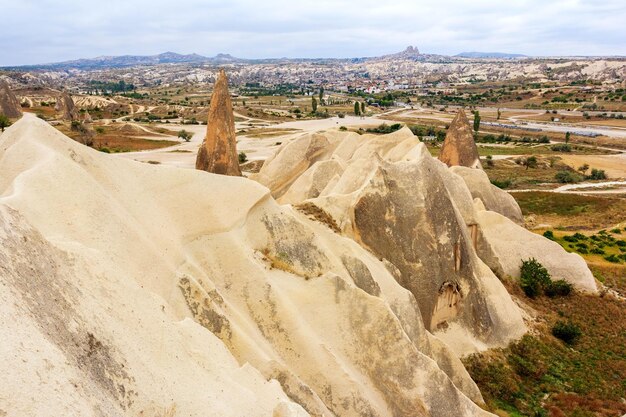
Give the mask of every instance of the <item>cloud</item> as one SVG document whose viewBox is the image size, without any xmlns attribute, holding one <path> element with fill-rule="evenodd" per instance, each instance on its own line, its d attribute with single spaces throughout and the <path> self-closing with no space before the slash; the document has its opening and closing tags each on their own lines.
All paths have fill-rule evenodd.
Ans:
<svg viewBox="0 0 626 417">
<path fill-rule="evenodd" d="M 34 64 L 102 55 L 153 54 L 170 50 L 183 53 L 195 52 L 207 55 L 225 52 L 242 57 L 352 57 L 380 55 L 400 50 L 410 44 L 418 46 L 424 52 L 451 54 L 469 50 L 514 52 L 532 55 L 626 55 L 626 37 L 623 27 L 626 16 L 626 3 L 622 0 L 587 1 L 573 0 L 519 0 L 504 2 L 477 0 L 470 2 L 459 0 L 418 1 L 412 0 L 302 0 L 296 1 L 274 0 L 131 0 L 20 0 L 3 6 L 3 23 L 0 27 L 0 38 L 4 43 L 0 57 L 0 65 Z"/>
</svg>

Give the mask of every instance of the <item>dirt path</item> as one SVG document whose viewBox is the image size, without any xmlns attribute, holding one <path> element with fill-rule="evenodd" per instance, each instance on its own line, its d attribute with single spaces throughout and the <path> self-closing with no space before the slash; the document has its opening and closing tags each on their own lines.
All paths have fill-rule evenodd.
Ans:
<svg viewBox="0 0 626 417">
<path fill-rule="evenodd" d="M 621 178 L 626 178 L 626 153 L 620 153 L 622 154 L 610 155 L 570 155 L 564 154 L 558 155 L 561 157 L 563 162 L 575 169 L 584 164 L 588 164 L 592 168 L 605 170 L 610 179 Z"/>
</svg>

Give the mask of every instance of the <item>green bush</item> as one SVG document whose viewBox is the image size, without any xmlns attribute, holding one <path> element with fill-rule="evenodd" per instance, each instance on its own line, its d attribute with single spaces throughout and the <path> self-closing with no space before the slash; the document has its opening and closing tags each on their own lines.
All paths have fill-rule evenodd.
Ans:
<svg viewBox="0 0 626 417">
<path fill-rule="evenodd" d="M 240 164 L 247 162 L 248 160 L 247 156 L 245 152 L 240 152 L 238 155 L 238 159 Z"/>
<path fill-rule="evenodd" d="M 559 321 L 552 327 L 552 334 L 557 338 L 570 345 L 575 344 L 577 340 L 578 340 L 582 333 L 578 326 L 570 322 Z"/>
<path fill-rule="evenodd" d="M 559 171 L 555 176 L 555 178 L 558 182 L 563 183 L 576 183 L 581 181 L 581 177 L 578 175 L 572 172 L 568 171 Z"/>
<path fill-rule="evenodd" d="M 384 123 L 375 128 L 370 128 L 366 129 L 367 134 L 368 133 L 372 133 L 387 134 L 397 131 L 403 126 L 399 123 L 397 123 L 390 125 Z"/>
<path fill-rule="evenodd" d="M 561 280 L 552 281 L 545 287 L 544 292 L 546 296 L 550 297 L 563 296 L 567 296 L 572 292 L 573 288 L 571 284 L 566 281 L 561 279 Z"/>
<path fill-rule="evenodd" d="M 550 230 L 543 232 L 543 236 L 551 240 L 555 240 L 553 232 Z"/>
<path fill-rule="evenodd" d="M 555 152 L 571 152 L 571 146 L 568 144 L 557 144 L 551 146 L 551 150 Z"/>
<path fill-rule="evenodd" d="M 522 262 L 520 273 L 520 284 L 523 291 L 528 297 L 533 298 L 541 294 L 542 290 L 551 283 L 551 278 L 546 268 L 535 259 L 531 258 Z"/>
<path fill-rule="evenodd" d="M 601 180 L 608 179 L 604 170 L 594 169 L 592 169 L 591 174 L 586 178 L 593 180 Z"/>
<path fill-rule="evenodd" d="M 610 254 L 612 255 L 605 256 L 604 259 L 609 262 L 614 263 L 619 263 L 621 262 L 620 257 L 619 257 L 614 254 Z"/>
<path fill-rule="evenodd" d="M 494 185 L 499 188 L 504 189 L 508 188 L 512 185 L 512 181 L 510 179 L 502 180 L 492 179 L 491 182 Z"/>
</svg>

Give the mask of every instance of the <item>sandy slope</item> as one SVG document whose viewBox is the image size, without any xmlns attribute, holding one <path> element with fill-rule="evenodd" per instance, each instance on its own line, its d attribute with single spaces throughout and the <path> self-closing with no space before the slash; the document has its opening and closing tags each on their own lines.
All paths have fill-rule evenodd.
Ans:
<svg viewBox="0 0 626 417">
<path fill-rule="evenodd" d="M 399 286 L 386 265 L 350 239 L 341 236 L 287 206 L 279 206 L 263 186 L 243 178 L 222 177 L 197 171 L 142 164 L 93 151 L 67 138 L 41 120 L 28 115 L 0 136 L 0 329 L 3 342 L 0 348 L 0 414 L 10 416 L 50 415 L 205 416 L 363 416 L 488 416 L 468 398 L 481 402 L 480 393 L 450 349 L 427 331 L 412 293 Z"/>
</svg>

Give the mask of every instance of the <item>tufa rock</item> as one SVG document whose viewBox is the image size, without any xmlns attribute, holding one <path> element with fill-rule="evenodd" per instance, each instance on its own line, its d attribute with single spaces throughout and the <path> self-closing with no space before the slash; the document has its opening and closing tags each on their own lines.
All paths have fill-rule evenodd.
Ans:
<svg viewBox="0 0 626 417">
<path fill-rule="evenodd" d="M 447 132 L 440 154 L 439 159 L 449 166 L 463 166 L 473 168 L 481 168 L 479 156 L 472 132 L 472 128 L 463 109 L 460 109 L 456 116 L 453 120 Z"/>
<path fill-rule="evenodd" d="M 21 107 L 19 101 L 11 90 L 8 84 L 5 79 L 0 79 L 0 114 L 2 114 L 9 118 L 18 118 L 22 116 Z"/>
<path fill-rule="evenodd" d="M 196 163 L 196 169 L 218 174 L 236 176 L 241 176 L 236 145 L 236 139 L 233 113 L 227 78 L 225 72 L 221 70 L 216 81 L 211 99 L 208 117 L 206 136 L 198 152 Z"/>
<path fill-rule="evenodd" d="M 64 91 L 57 99 L 55 107 L 55 111 L 61 114 L 61 119 L 68 121 L 73 121 L 78 119 L 78 113 L 71 95 Z"/>
</svg>

